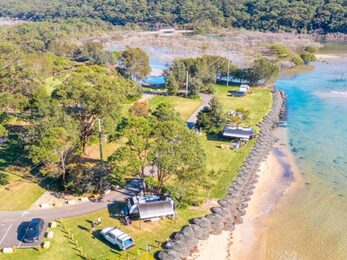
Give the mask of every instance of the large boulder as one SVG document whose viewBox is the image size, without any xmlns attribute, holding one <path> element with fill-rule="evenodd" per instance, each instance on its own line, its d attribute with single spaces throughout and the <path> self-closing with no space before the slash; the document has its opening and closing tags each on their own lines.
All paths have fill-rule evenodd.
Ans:
<svg viewBox="0 0 347 260">
<path fill-rule="evenodd" d="M 161 260 L 180 260 L 181 258 L 179 254 L 178 255 L 177 251 L 171 250 L 164 250 L 159 252 L 157 258 Z"/>
<path fill-rule="evenodd" d="M 170 250 L 176 251 L 181 258 L 185 258 L 186 257 L 190 254 L 190 250 L 187 245 L 185 240 L 181 240 L 175 240 L 173 243 L 173 245 Z"/>
</svg>

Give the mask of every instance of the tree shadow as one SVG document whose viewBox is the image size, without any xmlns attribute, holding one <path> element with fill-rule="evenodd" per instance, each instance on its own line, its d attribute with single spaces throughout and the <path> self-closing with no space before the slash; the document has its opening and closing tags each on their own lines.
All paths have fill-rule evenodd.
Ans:
<svg viewBox="0 0 347 260">
<path fill-rule="evenodd" d="M 18 166 L 29 165 L 29 160 L 25 158 L 23 151 L 23 147 L 20 143 L 18 134 L 10 134 L 7 140 L 4 144 L 0 145 L 0 170 L 3 170 L 7 167 L 12 165 L 14 166 Z"/>
<path fill-rule="evenodd" d="M 225 142 L 230 141 L 225 139 L 225 137 L 224 139 L 220 133 L 210 133 L 208 134 L 207 135 L 207 140 L 212 141 Z"/>
<path fill-rule="evenodd" d="M 90 231 L 87 227 L 80 225 L 78 225 L 78 228 L 89 233 Z"/>
</svg>

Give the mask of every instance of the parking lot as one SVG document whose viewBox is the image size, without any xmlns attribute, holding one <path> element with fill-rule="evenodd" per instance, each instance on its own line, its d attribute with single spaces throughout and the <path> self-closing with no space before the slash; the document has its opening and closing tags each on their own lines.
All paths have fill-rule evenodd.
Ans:
<svg viewBox="0 0 347 260">
<path fill-rule="evenodd" d="M 47 224 L 46 222 L 43 230 L 40 236 L 40 240 L 38 242 L 32 243 L 26 243 L 22 242 L 27 227 L 31 219 L 27 219 L 29 220 L 23 222 L 19 222 L 5 223 L 0 221 L 0 248 L 4 248 L 16 246 L 14 247 L 19 248 L 26 248 L 35 247 L 39 245 L 42 241 L 45 234 L 45 232 L 47 228 Z"/>
</svg>

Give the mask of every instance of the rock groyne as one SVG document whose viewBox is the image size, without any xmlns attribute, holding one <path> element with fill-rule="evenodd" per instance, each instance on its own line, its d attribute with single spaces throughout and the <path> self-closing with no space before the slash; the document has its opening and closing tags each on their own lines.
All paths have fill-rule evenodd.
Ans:
<svg viewBox="0 0 347 260">
<path fill-rule="evenodd" d="M 286 95 L 281 90 L 273 89 L 273 102 L 271 111 L 265 116 L 259 125 L 260 131 L 256 141 L 251 151 L 240 170 L 237 177 L 230 185 L 224 198 L 218 200 L 219 206 L 211 208 L 211 213 L 203 217 L 192 219 L 190 223 L 182 228 L 180 231 L 175 234 L 170 242 L 164 245 L 164 249 L 157 254 L 157 259 L 164 260 L 170 260 L 183 259 L 189 256 L 192 251 L 195 250 L 198 245 L 199 240 L 207 240 L 211 234 L 217 235 L 222 233 L 223 230 L 231 232 L 235 229 L 235 225 L 241 224 L 243 220 L 242 218 L 246 213 L 249 201 L 259 177 L 258 170 L 262 161 L 264 161 L 271 151 L 276 140 L 273 135 L 273 131 L 285 117 L 286 113 L 285 106 Z"/>
</svg>

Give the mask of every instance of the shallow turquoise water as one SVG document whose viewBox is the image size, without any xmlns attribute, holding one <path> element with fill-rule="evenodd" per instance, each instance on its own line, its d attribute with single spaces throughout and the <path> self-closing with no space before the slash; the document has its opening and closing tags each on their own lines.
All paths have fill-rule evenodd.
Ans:
<svg viewBox="0 0 347 260">
<path fill-rule="evenodd" d="M 288 96 L 288 136 L 289 144 L 296 159 L 304 182 L 304 187 L 294 195 L 286 197 L 275 212 L 271 226 L 271 233 L 267 245 L 267 258 L 272 259 L 347 259 L 347 54 L 337 59 L 331 60 L 327 63 L 315 63 L 311 70 L 298 73 L 283 75 L 276 83 L 277 88 L 285 90 Z"/>
</svg>

